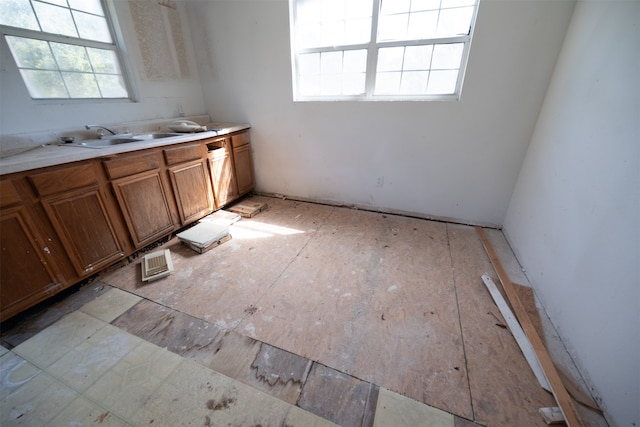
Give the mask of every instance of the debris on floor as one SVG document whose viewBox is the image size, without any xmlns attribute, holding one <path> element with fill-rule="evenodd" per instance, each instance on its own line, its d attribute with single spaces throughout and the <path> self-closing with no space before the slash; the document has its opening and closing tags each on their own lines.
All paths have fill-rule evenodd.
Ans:
<svg viewBox="0 0 640 427">
<path fill-rule="evenodd" d="M 174 270 L 169 249 L 166 249 L 150 253 L 144 256 L 141 264 L 142 276 L 142 281 L 150 281 L 162 278 L 167 276 Z"/>
<path fill-rule="evenodd" d="M 196 225 L 182 232 L 176 234 L 178 239 L 193 250 L 201 254 L 214 248 L 231 239 L 228 225 L 223 225 L 213 222 L 201 222 Z"/>
<path fill-rule="evenodd" d="M 251 218 L 261 212 L 267 209 L 267 204 L 259 202 L 246 202 L 246 201 L 237 204 L 229 208 L 229 211 L 236 213 L 240 215 L 245 218 Z"/>
<path fill-rule="evenodd" d="M 227 211 L 223 209 L 216 211 L 209 215 L 199 220 L 199 222 L 209 222 L 229 226 L 240 220 L 242 218 L 239 214 Z"/>
</svg>

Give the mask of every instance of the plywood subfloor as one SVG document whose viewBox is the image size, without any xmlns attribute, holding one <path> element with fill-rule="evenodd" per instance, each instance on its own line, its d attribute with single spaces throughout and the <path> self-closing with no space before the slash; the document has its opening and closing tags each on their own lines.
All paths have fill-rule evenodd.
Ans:
<svg viewBox="0 0 640 427">
<path fill-rule="evenodd" d="M 239 342 L 246 336 L 246 351 L 256 358 L 260 349 L 254 340 L 318 363 L 312 372 L 322 385 L 321 367 L 368 382 L 470 420 L 492 426 L 545 425 L 538 413 L 540 407 L 555 406 L 552 396 L 540 388 L 479 277 L 486 272 L 498 281 L 473 227 L 271 198 L 253 197 L 251 201 L 268 203 L 269 209 L 250 219 L 243 219 L 231 227 L 232 240 L 204 254 L 197 254 L 174 239 L 163 246 L 171 250 L 175 271 L 170 277 L 146 284 L 141 281 L 139 261 L 101 275 L 101 281 L 216 326 L 203 346 L 215 345 L 229 335 Z M 513 258 L 500 231 L 488 233 L 499 251 Z M 523 282 L 513 262 L 505 261 L 513 270 L 513 280 Z M 300 401 L 313 406 L 312 389 Z M 285 400 L 295 395 L 285 388 L 281 391 Z M 358 391 L 360 397 L 370 394 L 371 388 Z"/>
</svg>

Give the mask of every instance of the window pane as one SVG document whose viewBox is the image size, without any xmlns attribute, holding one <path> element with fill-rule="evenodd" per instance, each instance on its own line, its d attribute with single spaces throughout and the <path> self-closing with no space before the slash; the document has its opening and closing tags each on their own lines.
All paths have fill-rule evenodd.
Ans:
<svg viewBox="0 0 640 427">
<path fill-rule="evenodd" d="M 73 12 L 73 14 L 78 30 L 80 38 L 99 41 L 107 43 L 111 43 L 112 41 L 110 31 L 105 18 L 80 12 Z"/>
<path fill-rule="evenodd" d="M 122 76 L 105 75 L 97 74 L 95 76 L 99 86 L 103 98 L 126 98 L 128 95 L 125 83 Z"/>
<path fill-rule="evenodd" d="M 43 31 L 55 34 L 60 34 L 78 38 L 78 35 L 70 13 L 69 9 L 34 1 L 33 4 L 41 26 Z"/>
<path fill-rule="evenodd" d="M 121 73 L 118 60 L 115 52 L 103 49 L 87 48 L 88 55 L 94 72 L 99 73 L 104 73 L 119 74 Z"/>
<path fill-rule="evenodd" d="M 429 11 L 423 12 L 412 13 L 409 18 L 408 37 L 410 39 L 425 39 L 434 37 L 438 22 L 438 11 Z"/>
<path fill-rule="evenodd" d="M 441 11 L 438 26 L 437 32 L 439 36 L 446 36 L 465 35 L 469 33 L 473 11 L 473 7 L 463 7 L 465 8 L 446 9 Z"/>
<path fill-rule="evenodd" d="M 458 70 L 447 70 L 445 71 L 431 71 L 428 84 L 427 91 L 428 94 L 453 94 L 455 91 L 458 74 Z"/>
<path fill-rule="evenodd" d="M 406 38 L 409 13 L 396 15 L 382 16 L 379 18 L 378 35 L 378 40 L 397 40 Z"/>
<path fill-rule="evenodd" d="M 341 94 L 341 75 L 332 74 L 328 75 L 321 75 L 320 90 L 320 94 L 325 95 L 337 95 Z"/>
<path fill-rule="evenodd" d="M 397 94 L 399 90 L 401 77 L 401 72 L 384 72 L 382 73 L 377 73 L 376 77 L 375 94 Z"/>
<path fill-rule="evenodd" d="M 0 10 L 0 24 L 4 25 L 17 27 L 39 31 L 40 29 L 34 15 L 30 5 L 28 1 L 20 0 L 3 0 Z"/>
<path fill-rule="evenodd" d="M 366 43 L 370 40 L 371 30 L 371 18 L 366 18 L 362 19 L 358 19 L 350 20 L 346 21 L 344 44 L 346 45 L 353 44 L 359 44 Z"/>
<path fill-rule="evenodd" d="M 303 24 L 299 23 L 297 25 L 297 31 L 296 40 L 299 48 L 317 47 L 321 46 L 322 34 L 322 24 L 318 23 L 307 23 Z"/>
<path fill-rule="evenodd" d="M 321 5 L 321 20 L 325 22 L 333 20 L 343 20 L 345 16 L 345 4 L 344 0 L 322 0 Z"/>
<path fill-rule="evenodd" d="M 379 49 L 378 54 L 378 61 L 377 70 L 381 72 L 386 71 L 398 71 L 402 70 L 403 62 L 404 51 L 405 47 L 394 47 L 392 48 L 383 48 Z"/>
<path fill-rule="evenodd" d="M 5 36 L 11 51 L 19 68 L 56 69 L 56 64 L 48 44 L 46 41 L 35 40 L 9 36 Z"/>
<path fill-rule="evenodd" d="M 427 84 L 429 75 L 429 71 L 410 71 L 402 73 L 402 78 L 401 82 L 400 91 L 401 94 L 412 95 L 425 94 L 427 89 Z"/>
<path fill-rule="evenodd" d="M 60 70 L 69 71 L 81 71 L 90 72 L 91 68 L 84 46 L 69 45 L 57 43 L 51 43 L 51 47 Z"/>
<path fill-rule="evenodd" d="M 442 0 L 442 8 L 460 7 L 463 6 L 473 6 L 475 5 L 477 0 Z"/>
<path fill-rule="evenodd" d="M 306 96 L 319 95 L 320 93 L 320 74 L 315 74 L 313 75 L 301 75 L 299 82 L 299 89 L 301 94 Z"/>
<path fill-rule="evenodd" d="M 410 6 L 411 0 L 381 0 L 381 15 L 387 15 L 401 13 L 410 11 Z"/>
<path fill-rule="evenodd" d="M 461 60 L 464 47 L 464 43 L 456 43 L 454 44 L 448 44 L 436 45 L 434 48 L 432 63 L 432 69 L 456 69 L 460 67 Z"/>
<path fill-rule="evenodd" d="M 372 14 L 373 2 L 372 0 L 349 0 L 346 2 L 346 6 L 345 15 L 346 19 L 361 18 L 371 18 Z"/>
<path fill-rule="evenodd" d="M 366 72 L 367 51 L 363 49 L 364 50 L 359 50 L 345 51 L 343 61 L 343 71 L 346 73 L 362 73 Z"/>
<path fill-rule="evenodd" d="M 411 12 L 417 11 L 436 10 L 440 8 L 440 0 L 411 0 Z"/>
<path fill-rule="evenodd" d="M 424 45 L 422 46 L 409 46 L 405 48 L 405 55 L 403 69 L 406 70 L 428 70 L 430 67 L 433 45 Z"/>
<path fill-rule="evenodd" d="M 62 75 L 68 89 L 72 98 L 99 98 L 100 96 L 95 79 L 93 74 L 85 73 L 75 73 L 63 72 Z"/>
<path fill-rule="evenodd" d="M 46 3 L 50 3 L 55 4 L 59 6 L 67 7 L 67 1 L 65 0 L 44 0 Z M 38 1 L 42 1 L 43 0 L 38 0 Z"/>
<path fill-rule="evenodd" d="M 69 98 L 61 77 L 59 73 L 55 71 L 20 70 L 23 79 L 32 98 Z"/>
<path fill-rule="evenodd" d="M 300 75 L 319 74 L 320 72 L 320 53 L 313 53 L 311 54 L 304 54 L 298 56 L 298 72 Z"/>
<path fill-rule="evenodd" d="M 104 12 L 100 0 L 68 0 L 69 6 L 73 9 L 79 10 L 97 15 L 104 16 Z"/>
<path fill-rule="evenodd" d="M 343 52 L 326 52 L 321 54 L 321 74 L 338 74 L 342 72 L 342 58 Z"/>
<path fill-rule="evenodd" d="M 347 73 L 343 75 L 343 84 L 342 93 L 345 95 L 356 95 L 361 94 L 365 92 L 366 73 Z"/>
</svg>

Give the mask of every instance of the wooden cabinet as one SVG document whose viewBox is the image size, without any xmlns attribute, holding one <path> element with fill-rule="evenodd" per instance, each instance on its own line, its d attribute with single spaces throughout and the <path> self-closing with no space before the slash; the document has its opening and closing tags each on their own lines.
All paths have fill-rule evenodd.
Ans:
<svg viewBox="0 0 640 427">
<path fill-rule="evenodd" d="M 3 175 L 0 184 L 0 320 L 8 318 L 167 235 L 181 227 L 195 221 L 252 190 L 254 182 L 249 133 L 243 131 L 223 136 L 103 157 L 98 157 L 74 163 Z"/>
<path fill-rule="evenodd" d="M 253 190 L 254 186 L 254 181 L 253 166 L 249 136 L 249 132 L 244 132 L 234 135 L 231 137 L 233 149 L 233 158 L 236 180 L 239 194 L 243 195 Z"/>
<path fill-rule="evenodd" d="M 140 154 L 124 156 L 120 158 L 110 159 L 103 162 L 108 174 L 130 235 L 131 240 L 135 248 L 144 247 L 174 230 L 175 222 L 171 207 L 170 197 L 167 193 L 161 174 L 161 160 L 158 152 L 149 152 Z"/>
<path fill-rule="evenodd" d="M 238 198 L 239 195 L 233 165 L 233 160 L 231 156 L 231 148 L 229 139 L 223 138 L 224 139 L 214 141 L 209 147 L 208 158 L 212 181 L 216 205 L 218 209 Z"/>
<path fill-rule="evenodd" d="M 208 174 L 204 145 L 198 143 L 164 150 L 165 158 L 167 165 L 171 165 L 168 170 L 182 226 L 193 222 L 213 211 L 214 201 L 211 184 Z"/>
<path fill-rule="evenodd" d="M 0 187 L 0 321 L 12 316 L 38 302 L 61 287 L 61 283 L 57 282 L 55 271 L 50 261 L 49 250 L 36 228 L 32 215 L 28 212 L 11 181 L 1 181 Z"/>
<path fill-rule="evenodd" d="M 254 184 L 253 166 L 249 134 L 247 130 L 230 136 L 218 138 L 207 141 L 209 165 L 216 202 L 216 208 L 220 208 L 253 190 Z"/>
<path fill-rule="evenodd" d="M 88 276 L 124 257 L 124 249 L 119 239 L 103 195 L 99 177 L 94 163 L 91 162 L 28 176 L 41 199 L 41 202 L 48 218 L 61 241 L 76 272 L 81 277 Z"/>
</svg>

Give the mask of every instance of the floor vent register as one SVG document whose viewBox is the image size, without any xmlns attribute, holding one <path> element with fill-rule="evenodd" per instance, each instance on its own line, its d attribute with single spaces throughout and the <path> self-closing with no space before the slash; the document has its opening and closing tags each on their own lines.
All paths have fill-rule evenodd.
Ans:
<svg viewBox="0 0 640 427">
<path fill-rule="evenodd" d="M 174 269 L 169 250 L 165 249 L 145 255 L 141 264 L 142 268 L 142 281 L 152 281 L 169 275 Z"/>
</svg>

